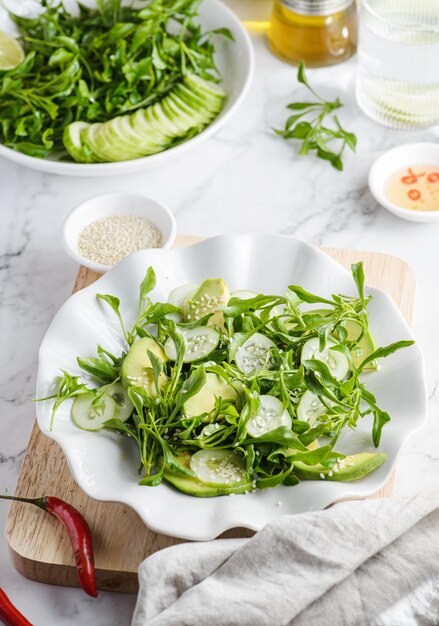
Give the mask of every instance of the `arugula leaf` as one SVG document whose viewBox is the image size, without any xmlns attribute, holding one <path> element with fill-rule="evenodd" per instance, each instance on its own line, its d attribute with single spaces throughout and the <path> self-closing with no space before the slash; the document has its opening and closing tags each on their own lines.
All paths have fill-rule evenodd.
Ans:
<svg viewBox="0 0 439 626">
<path fill-rule="evenodd" d="M 356 284 L 361 301 L 364 303 L 364 280 L 365 282 L 363 262 L 358 262 L 351 265 L 352 273 L 355 283 Z"/>
<path fill-rule="evenodd" d="M 156 284 L 156 276 L 153 268 L 150 266 L 147 270 L 146 274 L 140 286 L 139 308 L 139 312 L 141 315 L 144 311 L 146 303 L 149 300 L 148 295 L 154 288 Z"/>
<path fill-rule="evenodd" d="M 89 393 L 92 391 L 84 384 L 79 382 L 79 376 L 74 376 L 65 370 L 62 370 L 62 377 L 58 380 L 57 391 L 55 394 L 45 397 L 36 399 L 37 402 L 51 399 L 55 400 L 52 410 L 50 425 L 50 431 L 53 430 L 54 421 L 56 413 L 61 404 L 67 400 L 75 397 L 78 395 L 85 393 Z"/>
<path fill-rule="evenodd" d="M 381 437 L 382 429 L 387 422 L 392 421 L 389 414 L 375 406 L 373 410 L 374 418 L 372 432 L 372 437 L 375 447 L 379 447 Z"/>
<path fill-rule="evenodd" d="M 258 444 L 259 443 L 269 443 L 278 444 L 302 451 L 307 451 L 307 448 L 303 445 L 299 439 L 289 428 L 282 426 L 271 431 L 257 438 L 252 438 L 246 439 L 246 443 Z"/>
<path fill-rule="evenodd" d="M 333 302 L 320 296 L 312 294 L 301 287 L 296 285 L 291 285 L 287 288 L 292 292 L 303 302 L 314 304 L 321 303 L 333 305 Z"/>
<path fill-rule="evenodd" d="M 360 371 L 364 369 L 365 365 L 377 359 L 386 357 L 401 349 L 408 347 L 414 344 L 414 340 L 403 340 L 391 344 L 387 346 L 378 348 L 364 359 L 361 363 L 358 368 Z"/>
<path fill-rule="evenodd" d="M 123 334 L 124 338 L 128 341 L 128 337 L 120 311 L 120 302 L 119 298 L 111 295 L 105 294 L 96 294 L 97 298 L 107 303 L 115 313 L 119 321 Z"/>
<path fill-rule="evenodd" d="M 104 383 L 113 382 L 119 375 L 119 369 L 113 365 L 109 364 L 105 359 L 98 357 L 85 358 L 83 357 L 77 357 L 77 363 L 82 369 Z"/>
<path fill-rule="evenodd" d="M 188 399 L 192 397 L 199 392 L 204 385 L 206 381 L 206 376 L 204 368 L 199 367 L 192 372 L 192 373 L 183 383 L 179 392 L 175 406 L 174 413 L 177 413 Z"/>
<path fill-rule="evenodd" d="M 303 141 L 299 150 L 300 157 L 308 154 L 311 150 L 315 151 L 318 158 L 329 161 L 333 167 L 339 171 L 343 171 L 343 154 L 346 147 L 355 153 L 357 142 L 355 134 L 344 130 L 336 114 L 332 116 L 336 126 L 335 130 L 326 126 L 324 122 L 328 114 L 332 114 L 336 110 L 343 106 L 338 97 L 332 102 L 322 99 L 311 86 L 306 75 L 305 64 L 301 61 L 298 68 L 297 81 L 302 84 L 318 99 L 314 102 L 302 102 L 292 103 L 287 106 L 288 109 L 298 112 L 288 117 L 285 123 L 284 129 L 273 129 L 276 134 L 287 140 L 294 139 Z"/>
</svg>

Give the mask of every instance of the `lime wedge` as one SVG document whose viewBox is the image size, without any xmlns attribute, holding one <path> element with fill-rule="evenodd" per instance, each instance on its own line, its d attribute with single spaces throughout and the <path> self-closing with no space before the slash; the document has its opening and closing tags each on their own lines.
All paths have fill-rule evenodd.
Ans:
<svg viewBox="0 0 439 626">
<path fill-rule="evenodd" d="M 5 71 L 13 69 L 19 65 L 24 59 L 24 52 L 21 46 L 16 39 L 4 32 L 0 30 L 0 70 Z"/>
</svg>

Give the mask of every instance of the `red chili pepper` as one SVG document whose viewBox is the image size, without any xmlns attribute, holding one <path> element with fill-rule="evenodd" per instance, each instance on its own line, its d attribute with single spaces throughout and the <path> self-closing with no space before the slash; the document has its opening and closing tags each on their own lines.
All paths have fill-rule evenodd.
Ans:
<svg viewBox="0 0 439 626">
<path fill-rule="evenodd" d="M 421 198 L 421 194 L 418 190 L 414 189 L 413 189 L 408 192 L 408 196 L 411 200 L 416 201 L 420 199 Z"/>
<path fill-rule="evenodd" d="M 16 608 L 2 589 L 0 587 L 0 620 L 4 622 L 8 626 L 33 626 Z"/>
<path fill-rule="evenodd" d="M 13 496 L 0 495 L 0 499 L 6 499 L 34 504 L 45 511 L 50 513 L 59 519 L 69 533 L 70 538 L 73 549 L 77 572 L 80 585 L 87 594 L 93 597 L 97 597 L 97 593 L 95 583 L 95 572 L 93 551 L 91 531 L 86 521 L 79 512 L 79 511 L 69 504 L 58 498 L 50 496 L 34 499 L 24 498 Z"/>
<path fill-rule="evenodd" d="M 431 183 L 435 183 L 439 181 L 439 173 L 435 172 L 431 173 L 427 176 L 427 181 Z"/>
<path fill-rule="evenodd" d="M 412 168 L 408 168 L 409 175 L 408 176 L 406 175 L 401 178 L 401 182 L 408 185 L 411 185 L 416 183 L 419 177 L 425 176 L 425 172 L 420 172 L 422 173 L 415 174 Z"/>
</svg>

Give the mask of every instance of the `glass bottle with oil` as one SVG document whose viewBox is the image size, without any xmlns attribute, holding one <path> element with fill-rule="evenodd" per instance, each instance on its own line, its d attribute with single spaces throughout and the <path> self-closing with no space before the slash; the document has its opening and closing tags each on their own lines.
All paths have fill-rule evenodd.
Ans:
<svg viewBox="0 0 439 626">
<path fill-rule="evenodd" d="M 302 59 L 308 67 L 318 67 L 336 64 L 349 58 L 356 51 L 357 35 L 357 10 L 355 0 L 274 0 L 273 12 L 268 33 L 268 41 L 273 52 L 283 60 L 297 65 Z"/>
</svg>

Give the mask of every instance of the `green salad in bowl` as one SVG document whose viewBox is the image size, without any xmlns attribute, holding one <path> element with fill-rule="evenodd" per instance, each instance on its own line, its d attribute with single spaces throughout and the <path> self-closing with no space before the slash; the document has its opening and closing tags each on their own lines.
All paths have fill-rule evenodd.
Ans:
<svg viewBox="0 0 439 626">
<path fill-rule="evenodd" d="M 128 162 L 143 160 L 143 165 L 161 162 L 168 151 L 174 153 L 209 128 L 219 127 L 241 100 L 248 87 L 252 69 L 251 45 L 243 27 L 229 9 L 215 0 L 205 3 L 200 0 L 141 0 L 135 3 L 116 0 L 77 1 L 39 0 L 22 7 L 10 2 L 0 9 L 0 20 L 6 16 L 11 29 L 0 34 L 0 154 L 37 168 L 60 173 L 90 174 L 129 171 L 137 166 Z M 3 52 L 7 55 L 2 67 Z"/>
<path fill-rule="evenodd" d="M 284 485 L 293 487 L 303 480 L 352 481 L 367 475 L 386 461 L 387 453 L 364 451 L 349 455 L 337 452 L 337 442 L 344 429 L 355 429 L 360 420 L 369 420 L 371 441 L 378 447 L 382 430 L 390 418 L 367 387 L 367 372 L 378 369 L 380 359 L 414 343 L 405 339 L 378 348 L 369 329 L 367 307 L 371 297 L 364 294 L 363 266 L 360 262 L 351 267 L 358 293 L 356 297 L 337 294 L 324 298 L 295 285 L 286 286 L 285 295 L 268 295 L 242 290 L 231 293 L 223 278 L 209 278 L 198 284 L 184 284 L 172 290 L 167 302 L 152 301 L 150 294 L 157 284 L 154 270 L 150 266 L 140 286 L 138 315 L 133 327 L 127 328 L 120 310 L 120 300 L 113 295 L 99 293 L 96 298 L 111 309 L 119 321 L 125 349 L 115 354 L 98 344 L 97 355 L 78 355 L 77 363 L 89 381 L 65 370 L 54 395 L 51 429 L 55 426 L 57 409 L 66 400 L 73 399 L 70 416 L 77 427 L 86 431 L 111 430 L 138 443 L 140 485 L 155 486 L 165 481 L 186 494 L 203 497 L 243 493 Z"/>
</svg>

